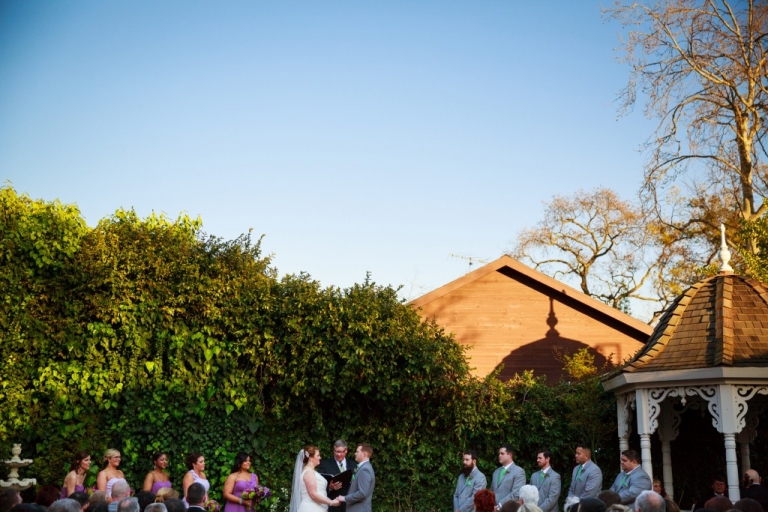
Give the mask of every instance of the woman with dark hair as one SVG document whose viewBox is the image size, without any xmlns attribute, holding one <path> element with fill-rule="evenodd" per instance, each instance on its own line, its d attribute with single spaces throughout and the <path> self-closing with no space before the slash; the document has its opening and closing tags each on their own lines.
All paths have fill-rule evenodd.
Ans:
<svg viewBox="0 0 768 512">
<path fill-rule="evenodd" d="M 660 479 L 654 479 L 652 483 L 652 490 L 666 499 L 668 496 L 663 486 L 663 484 Z"/>
<path fill-rule="evenodd" d="M 258 485 L 258 478 L 256 474 L 250 471 L 251 465 L 251 460 L 249 455 L 244 452 L 239 452 L 236 456 L 231 472 L 225 481 L 223 491 L 223 496 L 226 501 L 225 512 L 244 512 L 252 506 L 252 500 L 243 500 L 242 495 L 245 490 L 249 489 L 253 490 Z"/>
<path fill-rule="evenodd" d="M 143 486 L 143 491 L 148 491 L 156 495 L 161 488 L 166 487 L 172 487 L 169 476 L 165 471 L 168 466 L 168 458 L 166 453 L 162 452 L 156 452 L 152 458 L 155 468 L 146 475 Z"/>
<path fill-rule="evenodd" d="M 183 479 L 183 486 L 184 496 L 186 499 L 187 490 L 190 485 L 194 483 L 200 483 L 205 488 L 206 494 L 210 488 L 210 483 L 207 479 L 204 472 L 205 466 L 205 460 L 201 453 L 195 452 L 191 452 L 187 457 L 185 462 L 189 470 L 185 475 Z"/>
<path fill-rule="evenodd" d="M 85 488 L 84 485 L 85 477 L 91 465 L 91 458 L 89 453 L 85 452 L 78 452 L 75 456 L 71 465 L 69 473 L 65 477 L 60 496 L 63 500 L 75 492 L 84 492 Z"/>
<path fill-rule="evenodd" d="M 47 485 L 41 487 L 38 489 L 35 502 L 36 504 L 47 508 L 55 501 L 59 499 L 60 491 L 58 487 L 51 485 Z"/>
<path fill-rule="evenodd" d="M 474 494 L 474 506 L 476 512 L 494 512 L 496 509 L 496 502 L 495 493 L 487 489 L 481 489 Z"/>
</svg>

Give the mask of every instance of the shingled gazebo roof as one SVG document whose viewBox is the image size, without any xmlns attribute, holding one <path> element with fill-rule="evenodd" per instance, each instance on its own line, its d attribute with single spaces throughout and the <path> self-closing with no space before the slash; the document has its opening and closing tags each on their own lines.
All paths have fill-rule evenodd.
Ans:
<svg viewBox="0 0 768 512">
<path fill-rule="evenodd" d="M 645 372 L 669 370 L 701 369 L 719 367 L 768 367 L 768 285 L 730 272 L 722 272 L 717 275 L 697 283 L 676 299 L 663 315 L 645 346 L 634 356 L 622 371 L 626 372 Z"/>
</svg>

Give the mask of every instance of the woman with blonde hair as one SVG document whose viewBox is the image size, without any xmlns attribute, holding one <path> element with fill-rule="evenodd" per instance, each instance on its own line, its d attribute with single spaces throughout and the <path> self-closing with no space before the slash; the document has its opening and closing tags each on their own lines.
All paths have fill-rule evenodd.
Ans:
<svg viewBox="0 0 768 512">
<path fill-rule="evenodd" d="M 158 503 L 163 503 L 167 500 L 172 499 L 179 499 L 179 492 L 169 487 L 162 487 L 157 491 L 155 502 Z"/>
<path fill-rule="evenodd" d="M 105 491 L 107 498 L 111 499 L 111 493 L 113 485 L 117 482 L 120 481 L 126 482 L 124 474 L 118 467 L 121 461 L 121 455 L 119 451 L 115 449 L 107 449 L 102 459 L 107 463 L 105 468 L 97 474 L 97 489 L 101 491 Z"/>
</svg>

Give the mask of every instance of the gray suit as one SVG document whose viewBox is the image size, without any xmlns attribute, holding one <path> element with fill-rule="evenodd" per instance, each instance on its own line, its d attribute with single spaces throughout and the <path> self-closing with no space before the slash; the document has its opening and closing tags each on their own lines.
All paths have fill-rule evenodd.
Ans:
<svg viewBox="0 0 768 512">
<path fill-rule="evenodd" d="M 347 512 L 372 512 L 372 497 L 375 485 L 375 473 L 369 460 L 359 465 L 350 486 L 350 492 L 344 497 L 347 504 Z"/>
<path fill-rule="evenodd" d="M 622 499 L 621 503 L 628 506 L 631 510 L 635 510 L 634 506 L 635 500 L 642 491 L 652 489 L 652 482 L 649 476 L 640 465 L 638 466 L 628 474 L 620 472 L 610 490 L 618 493 Z"/>
<path fill-rule="evenodd" d="M 503 467 L 498 468 L 494 471 L 491 483 L 491 489 L 495 494 L 497 503 L 502 505 L 506 502 L 512 499 L 519 500 L 519 490 L 525 484 L 526 478 L 524 470 L 513 462 L 502 478 L 501 474 Z"/>
<path fill-rule="evenodd" d="M 530 483 L 538 488 L 539 492 L 539 500 L 538 505 L 542 510 L 542 512 L 558 512 L 558 501 L 561 491 L 561 479 L 559 474 L 550 467 L 545 475 L 541 470 L 536 472 L 531 476 Z"/>
<path fill-rule="evenodd" d="M 590 460 L 581 466 L 577 465 L 573 471 L 571 483 L 569 489 L 568 497 L 577 497 L 580 499 L 591 497 L 595 497 L 601 492 L 602 486 L 602 473 L 600 468 Z M 583 466 L 583 468 L 579 473 L 579 468 Z"/>
<path fill-rule="evenodd" d="M 463 512 L 474 512 L 474 496 L 477 491 L 486 488 L 487 484 L 486 477 L 475 467 L 467 478 L 462 472 L 458 478 L 455 492 L 453 498 L 453 511 L 460 510 Z"/>
</svg>

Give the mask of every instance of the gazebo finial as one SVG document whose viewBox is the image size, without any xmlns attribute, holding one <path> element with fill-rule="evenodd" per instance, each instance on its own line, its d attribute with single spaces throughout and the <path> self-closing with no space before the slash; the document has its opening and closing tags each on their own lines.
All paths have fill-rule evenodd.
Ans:
<svg viewBox="0 0 768 512">
<path fill-rule="evenodd" d="M 721 245 L 719 255 L 721 262 L 720 272 L 733 272 L 733 268 L 728 264 L 731 258 L 731 254 L 727 246 L 725 236 L 725 226 L 721 223 L 720 229 L 721 231 Z"/>
</svg>

